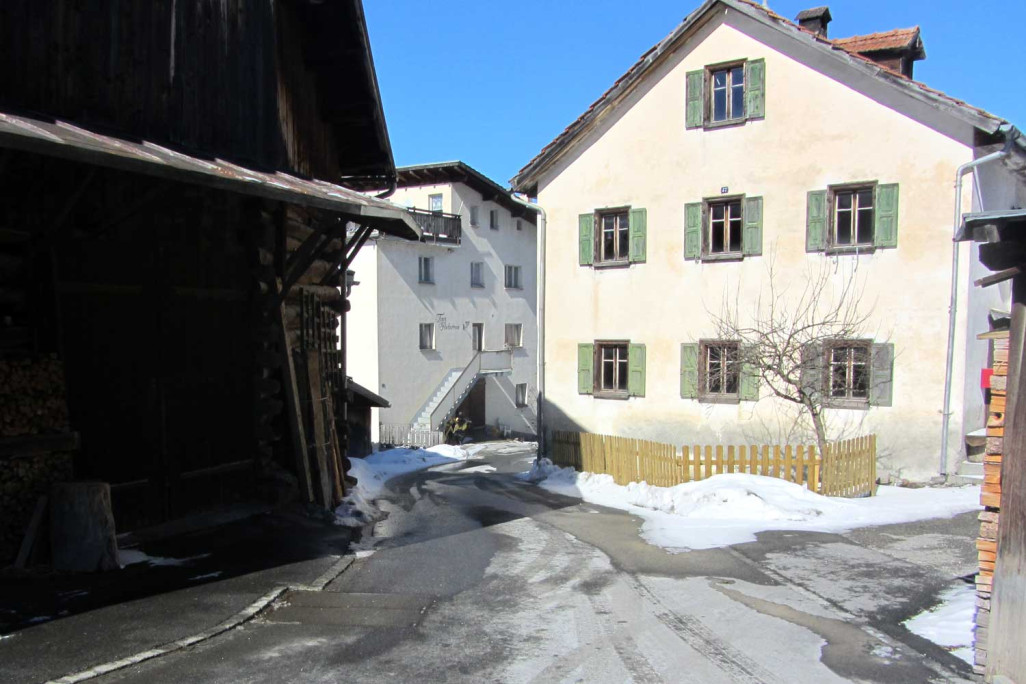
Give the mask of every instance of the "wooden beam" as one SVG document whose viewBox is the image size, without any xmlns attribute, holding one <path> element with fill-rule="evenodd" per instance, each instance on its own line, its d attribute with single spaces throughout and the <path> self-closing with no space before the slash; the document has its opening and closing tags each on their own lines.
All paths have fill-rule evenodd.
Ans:
<svg viewBox="0 0 1026 684">
<path fill-rule="evenodd" d="M 369 225 L 364 225 L 359 228 L 353 236 L 346 248 L 344 254 L 323 277 L 319 284 L 324 287 L 340 272 L 344 273 L 368 238 L 373 230 Z"/>
<path fill-rule="evenodd" d="M 1023 272 L 1022 266 L 1014 266 L 976 280 L 974 284 L 979 287 L 987 287 L 991 285 L 1006 281 Z"/>
<path fill-rule="evenodd" d="M 278 328 L 280 332 L 279 345 L 282 357 L 282 367 L 286 408 L 286 415 L 292 440 L 292 446 L 296 463 L 297 476 L 301 495 L 306 502 L 314 501 L 309 467 L 307 446 L 304 423 L 293 356 L 285 319 L 285 306 L 282 302 L 278 307 L 279 311 Z"/>
<path fill-rule="evenodd" d="M 318 485 L 315 491 L 318 503 L 327 509 L 331 508 L 333 499 L 332 494 L 332 484 L 333 478 L 327 452 L 326 428 L 324 420 L 324 397 L 322 393 L 321 382 L 320 352 L 316 350 L 305 351 L 306 357 L 307 377 L 309 388 L 309 401 L 312 433 L 309 446 L 313 451 L 312 456 L 318 472 Z"/>
<path fill-rule="evenodd" d="M 1018 241 L 1000 241 L 1002 242 L 982 243 L 979 248 L 980 261 L 992 271 L 1000 271 L 1026 264 L 1026 243 Z"/>
</svg>

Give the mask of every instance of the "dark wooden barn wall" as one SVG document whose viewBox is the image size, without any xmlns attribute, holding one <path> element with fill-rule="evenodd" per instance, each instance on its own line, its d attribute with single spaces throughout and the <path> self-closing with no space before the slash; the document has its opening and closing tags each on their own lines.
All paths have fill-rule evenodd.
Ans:
<svg viewBox="0 0 1026 684">
<path fill-rule="evenodd" d="M 0 4 L 0 104 L 55 116 L 193 151 L 199 151 L 266 168 L 282 168 L 327 179 L 337 178 L 338 164 L 332 129 L 318 112 L 313 79 L 299 51 L 304 39 L 292 5 L 271 0 L 6 0 Z"/>
</svg>

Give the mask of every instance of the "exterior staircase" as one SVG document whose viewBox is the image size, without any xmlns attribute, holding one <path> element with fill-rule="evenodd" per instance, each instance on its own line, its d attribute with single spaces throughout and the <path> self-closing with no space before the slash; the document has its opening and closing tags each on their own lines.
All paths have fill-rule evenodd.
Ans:
<svg viewBox="0 0 1026 684">
<path fill-rule="evenodd" d="M 438 406 L 465 369 L 455 368 L 449 371 L 439 384 L 435 392 L 414 418 L 413 423 L 418 426 L 428 430 L 431 430 L 431 414 Z"/>
<path fill-rule="evenodd" d="M 479 379 L 485 376 L 509 373 L 512 371 L 512 351 L 507 349 L 492 351 L 485 350 L 477 352 L 465 368 L 452 370 L 441 382 L 436 392 L 417 415 L 414 422 L 428 429 L 439 430 L 452 416 Z"/>
</svg>

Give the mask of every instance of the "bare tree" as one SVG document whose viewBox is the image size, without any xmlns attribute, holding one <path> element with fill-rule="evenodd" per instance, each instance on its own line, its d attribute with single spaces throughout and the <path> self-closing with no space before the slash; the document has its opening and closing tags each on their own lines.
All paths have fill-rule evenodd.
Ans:
<svg viewBox="0 0 1026 684">
<path fill-rule="evenodd" d="M 884 354 L 890 354 L 890 344 L 844 348 L 856 349 L 857 359 L 842 368 L 829 354 L 842 341 L 861 340 L 867 336 L 872 306 L 863 301 L 863 289 L 858 282 L 856 270 L 835 274 L 836 262 L 824 261 L 818 270 L 810 269 L 805 276 L 785 285 L 771 260 L 768 267 L 768 282 L 754 301 L 742 301 L 739 287 L 732 298 L 725 292 L 722 314 L 712 313 L 718 338 L 739 341 L 738 361 L 742 373 L 757 377 L 771 394 L 796 409 L 796 420 L 812 427 L 820 454 L 824 452 L 830 437 L 824 409 L 844 402 L 837 396 L 839 392 L 850 391 L 853 373 L 862 373 L 855 378 L 860 396 L 864 388 L 867 402 L 871 386 L 870 369 L 882 345 Z M 888 369 L 886 383 L 891 382 Z M 838 390 L 838 379 L 844 386 Z"/>
</svg>

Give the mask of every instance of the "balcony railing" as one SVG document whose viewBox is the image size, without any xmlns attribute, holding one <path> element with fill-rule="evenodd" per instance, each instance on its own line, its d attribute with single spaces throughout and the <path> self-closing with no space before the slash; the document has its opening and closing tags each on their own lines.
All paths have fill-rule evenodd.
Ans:
<svg viewBox="0 0 1026 684">
<path fill-rule="evenodd" d="M 408 210 L 420 228 L 422 233 L 421 241 L 428 243 L 460 244 L 462 231 L 462 219 L 460 215 L 434 211 L 428 211 L 412 208 Z"/>
</svg>

